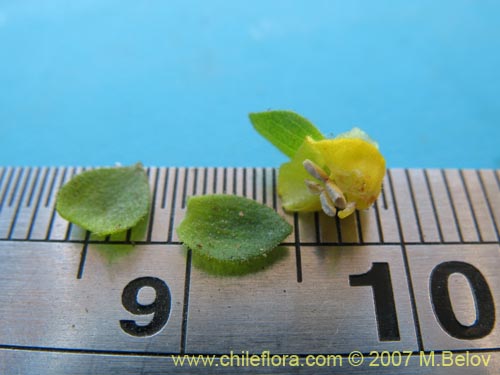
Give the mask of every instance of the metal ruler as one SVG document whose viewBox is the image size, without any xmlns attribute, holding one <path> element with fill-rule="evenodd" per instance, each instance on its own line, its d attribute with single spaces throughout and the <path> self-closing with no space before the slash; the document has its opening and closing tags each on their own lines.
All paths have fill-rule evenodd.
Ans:
<svg viewBox="0 0 500 375">
<path fill-rule="evenodd" d="M 63 220 L 54 209 L 57 189 L 83 168 L 0 168 L 0 373 L 5 374 L 195 373 L 298 373 L 302 374 L 371 372 L 376 373 L 438 373 L 497 374 L 500 370 L 500 251 L 499 242 L 500 210 L 499 171 L 479 170 L 391 169 L 385 177 L 382 194 L 374 206 L 342 221 L 317 213 L 288 215 L 281 210 L 275 187 L 277 170 L 270 168 L 148 168 L 152 197 L 150 217 L 143 225 L 116 237 L 98 238 Z M 183 218 L 187 196 L 214 193 L 241 194 L 273 207 L 294 226 L 294 231 L 283 243 L 271 265 L 259 271 L 231 277 L 212 274 L 196 266 L 192 252 L 184 250 L 174 230 Z M 205 354 L 216 359 L 212 367 L 175 364 L 173 354 Z M 276 356 L 255 366 L 243 361 L 249 356 L 296 355 L 302 364 L 282 366 Z M 351 351 L 359 351 L 365 359 L 358 367 L 348 363 Z M 470 362 L 447 367 L 450 353 Z M 340 356 L 336 364 L 322 362 L 330 353 Z M 488 365 L 473 366 L 479 356 L 490 357 Z M 232 367 L 221 362 L 233 351 Z M 314 354 L 315 367 L 304 362 Z M 242 356 L 238 367 L 234 355 Z"/>
</svg>

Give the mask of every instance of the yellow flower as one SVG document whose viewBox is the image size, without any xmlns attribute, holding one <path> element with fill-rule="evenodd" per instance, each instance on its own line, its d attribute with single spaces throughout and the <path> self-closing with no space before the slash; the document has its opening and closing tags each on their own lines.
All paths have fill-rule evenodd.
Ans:
<svg viewBox="0 0 500 375">
<path fill-rule="evenodd" d="M 307 137 L 291 160 L 280 167 L 278 182 L 278 192 L 281 197 L 284 208 L 288 211 L 317 211 L 321 209 L 330 216 L 334 216 L 339 208 L 338 217 L 343 218 L 349 216 L 356 209 L 365 209 L 371 206 L 380 194 L 383 178 L 385 174 L 385 161 L 376 144 L 360 129 L 356 128 L 333 139 L 327 139 L 316 141 L 311 138 Z"/>
</svg>

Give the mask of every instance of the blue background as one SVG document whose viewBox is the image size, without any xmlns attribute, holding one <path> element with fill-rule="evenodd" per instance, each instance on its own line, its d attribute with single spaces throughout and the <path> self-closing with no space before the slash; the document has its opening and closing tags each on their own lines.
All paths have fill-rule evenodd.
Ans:
<svg viewBox="0 0 500 375">
<path fill-rule="evenodd" d="M 57 0 L 37 1 L 0 0 L 0 165 L 106 165 L 140 161 L 149 166 L 276 166 L 287 159 L 257 134 L 248 121 L 247 112 L 269 109 L 292 109 L 311 119 L 325 134 L 342 132 L 358 125 L 378 141 L 390 167 L 473 167 L 500 168 L 500 1 L 290 1 L 254 0 L 250 2 L 202 0 L 180 1 Z"/>
</svg>

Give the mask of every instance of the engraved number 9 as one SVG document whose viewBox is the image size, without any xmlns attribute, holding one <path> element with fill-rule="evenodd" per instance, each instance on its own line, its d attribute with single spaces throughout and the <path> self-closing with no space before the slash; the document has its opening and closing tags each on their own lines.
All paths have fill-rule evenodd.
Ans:
<svg viewBox="0 0 500 375">
<path fill-rule="evenodd" d="M 132 320 L 120 320 L 120 325 L 123 331 L 133 336 L 141 337 L 153 335 L 157 333 L 164 327 L 168 320 L 171 308 L 171 296 L 170 291 L 166 283 L 160 279 L 152 277 L 142 277 L 131 281 L 123 290 L 122 299 L 122 303 L 125 309 L 131 313 L 137 315 L 145 315 L 154 314 L 148 325 L 140 325 Z M 145 287 L 149 287 L 154 289 L 156 294 L 154 301 L 150 304 L 144 305 L 138 302 L 138 295 L 140 290 Z"/>
</svg>

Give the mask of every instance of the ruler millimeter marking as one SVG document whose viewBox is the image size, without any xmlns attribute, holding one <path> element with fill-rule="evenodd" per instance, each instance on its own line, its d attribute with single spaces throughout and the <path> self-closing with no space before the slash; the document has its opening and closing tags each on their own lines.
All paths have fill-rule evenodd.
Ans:
<svg viewBox="0 0 500 375">
<path fill-rule="evenodd" d="M 405 243 L 496 243 L 499 238 L 499 201 L 498 172 L 491 170 L 449 170 L 393 169 L 385 176 L 383 193 L 372 208 L 357 213 L 346 220 L 331 220 L 320 214 L 299 214 L 297 221 L 309 226 L 307 233 L 300 233 L 301 242 L 309 244 L 322 244 Z M 142 243 L 163 243 L 178 242 L 175 229 L 185 210 L 187 198 L 192 195 L 222 193 L 235 194 L 254 199 L 284 213 L 277 203 L 276 185 L 276 170 L 267 168 L 148 168 L 152 197 L 152 203 L 146 233 L 140 234 L 132 232 L 129 239 Z M 2 168 L 0 176 L 0 240 L 85 242 L 85 232 L 64 221 L 55 210 L 55 198 L 59 187 L 75 174 L 81 172 L 83 168 Z M 402 235 L 394 233 L 396 218 L 394 207 L 395 200 L 402 217 Z M 89 242 L 127 242 L 117 235 L 107 239 L 90 238 Z M 394 187 L 392 194 L 388 189 L 390 177 L 393 181 Z M 293 215 L 288 215 L 289 221 L 294 224 Z M 287 242 L 296 243 L 294 235 Z"/>
</svg>

